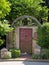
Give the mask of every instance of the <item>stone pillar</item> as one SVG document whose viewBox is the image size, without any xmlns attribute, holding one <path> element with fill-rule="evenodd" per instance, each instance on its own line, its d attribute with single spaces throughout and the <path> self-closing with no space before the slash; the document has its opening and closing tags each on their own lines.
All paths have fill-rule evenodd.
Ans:
<svg viewBox="0 0 49 65">
<path fill-rule="evenodd" d="M 37 32 L 38 27 L 33 27 L 33 53 L 36 54 L 40 54 L 40 46 L 37 45 L 37 41 L 38 37 Z"/>
</svg>

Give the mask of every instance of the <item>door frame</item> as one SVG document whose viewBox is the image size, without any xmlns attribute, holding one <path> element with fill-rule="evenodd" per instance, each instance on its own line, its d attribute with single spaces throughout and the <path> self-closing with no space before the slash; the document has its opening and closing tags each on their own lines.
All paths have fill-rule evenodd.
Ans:
<svg viewBox="0 0 49 65">
<path fill-rule="evenodd" d="M 22 27 L 20 28 L 19 28 L 19 48 L 21 51 L 21 42 L 20 37 L 21 39 L 20 35 L 21 37 L 20 33 L 21 35 L 20 31 L 21 32 L 20 30 L 23 29 L 31 29 L 31 37 L 32 39 L 32 34 L 33 30 L 31 26 L 31 28 L 27 27 Z M 32 45 L 33 43 L 31 38 L 31 40 L 31 55 L 32 53 Z"/>
</svg>

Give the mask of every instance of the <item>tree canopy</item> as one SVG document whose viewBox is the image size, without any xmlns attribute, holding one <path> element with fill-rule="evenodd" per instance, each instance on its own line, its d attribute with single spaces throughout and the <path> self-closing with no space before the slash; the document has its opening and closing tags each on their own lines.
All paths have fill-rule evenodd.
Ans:
<svg viewBox="0 0 49 65">
<path fill-rule="evenodd" d="M 10 5 L 9 1 L 5 0 L 0 0 L 0 45 L 2 45 L 4 43 L 4 39 L 1 38 L 3 36 L 7 34 L 7 32 L 8 32 L 14 28 L 11 28 L 11 27 L 7 20 L 4 19 L 6 15 L 9 15 L 9 13 L 11 9 L 10 10 Z"/>
<path fill-rule="evenodd" d="M 48 23 L 49 21 L 49 0 L 42 0 L 46 2 L 42 3 L 42 6 L 47 6 L 48 10 Z"/>
<path fill-rule="evenodd" d="M 11 30 L 12 30 L 12 28 L 8 22 L 7 20 L 3 21 L 0 21 L 0 36 L 4 36 L 5 35 Z"/>
<path fill-rule="evenodd" d="M 11 4 L 11 11 L 9 15 L 8 17 L 7 15 L 7 19 L 11 21 L 9 22 L 15 21 L 13 20 L 22 15 L 30 15 L 35 17 L 39 19 L 42 19 L 42 21 L 47 21 L 48 16 L 47 12 L 48 14 L 48 8 L 46 6 L 42 7 L 40 3 L 43 3 L 43 0 L 8 0 Z"/>
<path fill-rule="evenodd" d="M 10 30 L 10 26 L 9 28 L 10 24 L 8 24 L 8 21 L 3 19 L 6 17 L 4 16 L 8 15 L 11 9 L 10 10 L 10 5 L 9 1 L 5 0 L 0 0 L 0 35 L 4 34 Z"/>
<path fill-rule="evenodd" d="M 9 14 L 10 10 L 10 3 L 6 0 L 0 0 L 0 19 L 5 17 L 5 16 Z"/>
</svg>

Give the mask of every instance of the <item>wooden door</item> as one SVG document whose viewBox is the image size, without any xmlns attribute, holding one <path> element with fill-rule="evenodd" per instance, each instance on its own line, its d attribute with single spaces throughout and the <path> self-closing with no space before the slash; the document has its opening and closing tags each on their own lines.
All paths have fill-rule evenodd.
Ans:
<svg viewBox="0 0 49 65">
<path fill-rule="evenodd" d="M 20 28 L 20 46 L 21 52 L 33 53 L 32 52 L 32 29 L 24 28 Z"/>
</svg>

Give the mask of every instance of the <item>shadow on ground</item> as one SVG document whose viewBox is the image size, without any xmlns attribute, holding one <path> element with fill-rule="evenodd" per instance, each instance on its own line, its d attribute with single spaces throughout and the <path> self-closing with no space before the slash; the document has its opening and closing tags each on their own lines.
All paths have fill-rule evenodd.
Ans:
<svg viewBox="0 0 49 65">
<path fill-rule="evenodd" d="M 49 62 L 30 62 L 24 61 L 23 64 L 26 65 L 49 65 Z"/>
</svg>

